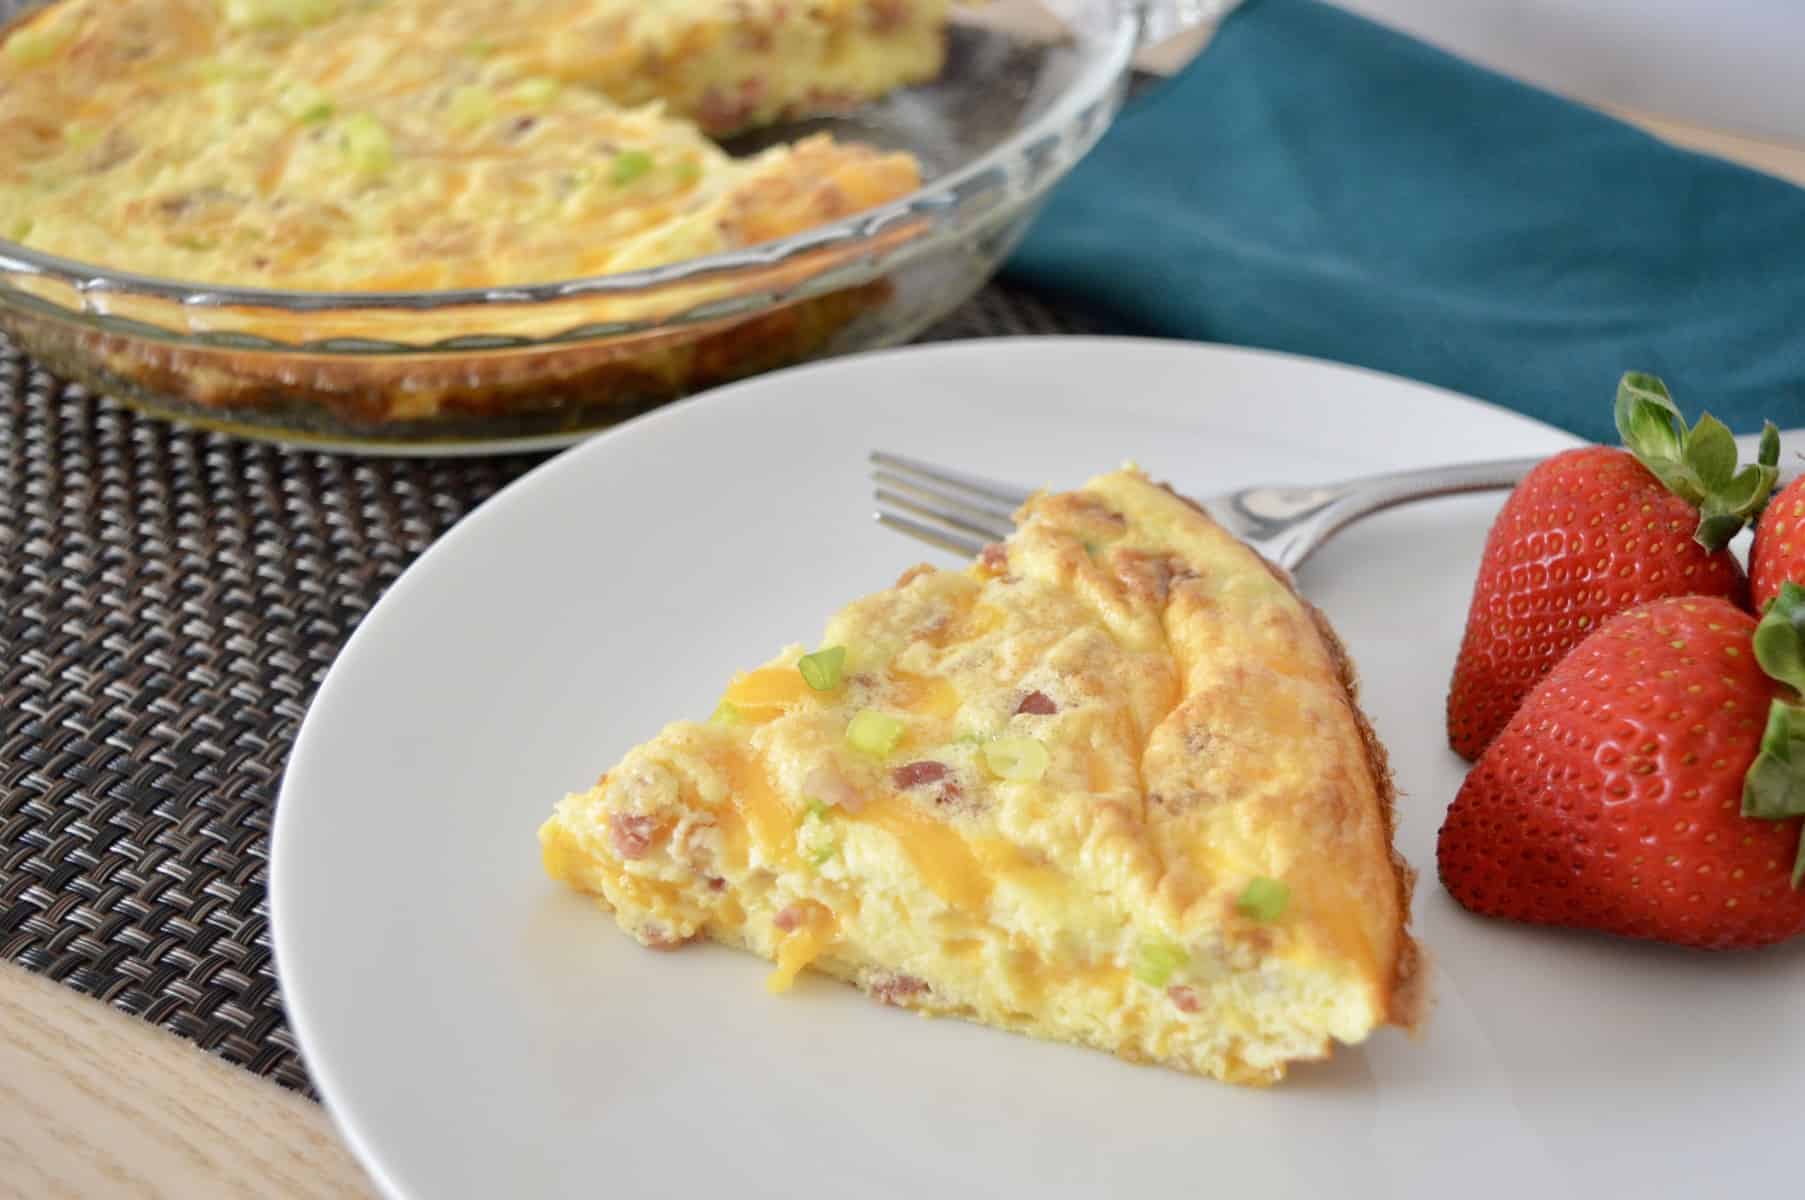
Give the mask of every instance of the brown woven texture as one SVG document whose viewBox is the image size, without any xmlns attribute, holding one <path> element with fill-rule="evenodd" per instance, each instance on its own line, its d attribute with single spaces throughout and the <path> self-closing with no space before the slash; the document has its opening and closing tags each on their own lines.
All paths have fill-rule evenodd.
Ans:
<svg viewBox="0 0 1805 1200">
<path fill-rule="evenodd" d="M 539 458 L 381 460 L 292 451 L 169 426 L 50 378 L 0 339 L 0 577 L 6 581 L 0 628 L 0 955 L 179 1034 L 228 1060 L 311 1095 L 273 973 L 266 900 L 269 837 L 280 772 L 309 700 L 350 631 L 406 566 L 442 532 Z M 928 339 L 1096 331 L 1096 324 L 993 285 L 930 334 Z"/>
</svg>

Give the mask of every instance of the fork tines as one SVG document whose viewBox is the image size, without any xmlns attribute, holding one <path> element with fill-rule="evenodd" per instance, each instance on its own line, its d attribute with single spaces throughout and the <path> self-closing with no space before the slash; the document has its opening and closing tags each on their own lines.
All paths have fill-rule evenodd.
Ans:
<svg viewBox="0 0 1805 1200">
<path fill-rule="evenodd" d="M 975 555 L 987 544 L 1000 540 L 1013 531 L 1012 514 L 1032 493 L 1008 484 L 943 468 L 899 455 L 874 450 L 870 455 L 878 510 L 875 518 L 886 526 L 956 553 Z"/>
</svg>

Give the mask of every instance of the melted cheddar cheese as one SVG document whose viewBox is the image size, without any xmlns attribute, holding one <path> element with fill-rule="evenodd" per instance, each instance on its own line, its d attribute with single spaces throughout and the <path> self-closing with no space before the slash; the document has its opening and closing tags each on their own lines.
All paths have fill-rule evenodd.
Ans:
<svg viewBox="0 0 1805 1200">
<path fill-rule="evenodd" d="M 1359 1042 L 1379 1023 L 1408 1020 L 1408 874 L 1390 853 L 1389 786 L 1332 636 L 1279 575 L 1195 509 L 1130 469 L 1094 480 L 1080 492 L 1035 497 L 1004 550 L 961 572 L 912 569 L 894 589 L 856 601 L 830 622 L 820 645 L 843 648 L 839 677 L 803 676 L 801 646 L 733 680 L 710 723 L 679 722 L 629 754 L 595 789 L 565 798 L 541 831 L 548 872 L 611 907 L 623 928 L 652 945 L 706 936 L 749 948 L 777 962 L 769 987 L 781 992 L 807 967 L 854 981 L 878 998 L 1244 1082 L 1271 1082 L 1293 1061 L 1323 1056 L 1333 1041 Z M 1285 897 L 1276 910 L 1247 901 L 1259 888 Z"/>
<path fill-rule="evenodd" d="M 167 278 L 232 285 L 335 291 L 419 290 L 542 282 L 649 267 L 760 243 L 900 197 L 920 184 L 914 159 L 819 137 L 734 160 L 704 134 L 853 104 L 938 70 L 945 0 L 446 0 L 62 0 L 8 29 L 0 45 L 0 235 L 58 255 Z"/>
</svg>

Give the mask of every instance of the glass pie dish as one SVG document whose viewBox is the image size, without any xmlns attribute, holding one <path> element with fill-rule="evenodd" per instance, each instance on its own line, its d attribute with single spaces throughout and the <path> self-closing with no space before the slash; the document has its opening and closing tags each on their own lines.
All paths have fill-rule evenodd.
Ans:
<svg viewBox="0 0 1805 1200">
<path fill-rule="evenodd" d="M 555 446 L 680 395 L 797 361 L 902 343 L 980 289 L 1016 244 L 1045 194 L 1104 133 L 1118 109 L 1136 48 L 1219 14 L 1222 3 L 1131 0 L 1050 0 L 1039 22 L 1002 21 L 986 4 L 955 9 L 941 75 L 840 116 L 774 126 L 726 143 L 736 153 L 817 132 L 915 155 L 924 173 L 920 189 L 895 201 L 776 241 L 644 270 L 520 286 L 417 292 L 335 292 L 238 288 L 154 278 L 57 257 L 0 239 L 0 327 L 47 368 L 156 415 L 255 437 L 383 453 L 452 453 Z M 43 6 L 42 0 L 0 0 L 0 21 L 9 22 Z"/>
</svg>

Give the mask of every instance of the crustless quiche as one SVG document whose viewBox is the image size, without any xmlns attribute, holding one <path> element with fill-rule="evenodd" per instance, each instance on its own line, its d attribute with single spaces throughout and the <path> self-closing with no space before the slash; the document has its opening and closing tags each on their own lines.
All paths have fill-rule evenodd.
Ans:
<svg viewBox="0 0 1805 1200">
<path fill-rule="evenodd" d="M 1328 625 L 1263 560 L 1173 493 L 1126 469 L 1067 494 L 1041 494 L 1022 510 L 1015 535 L 966 570 L 911 569 L 893 589 L 856 601 L 832 620 L 815 651 L 792 647 L 766 666 L 735 676 L 710 721 L 674 723 L 558 807 L 539 835 L 549 875 L 595 898 L 643 945 L 666 948 L 704 937 L 749 949 L 776 962 L 768 985 L 781 992 L 807 967 L 850 981 L 883 1002 L 976 1021 L 1243 1083 L 1275 1082 L 1288 1066 L 1413 1017 L 1416 949 L 1406 930 L 1411 875 L 1391 850 L 1392 792 L 1383 754 L 1355 703 L 1350 666 Z"/>
<path fill-rule="evenodd" d="M 767 241 L 905 195 L 920 183 L 914 159 L 819 137 L 736 161 L 705 136 L 757 122 L 852 104 L 938 70 L 945 0 L 61 0 L 12 29 L 0 45 L 0 233 L 36 248 L 83 261 L 184 281 L 305 290 L 422 290 L 551 281 L 653 266 Z"/>
</svg>

